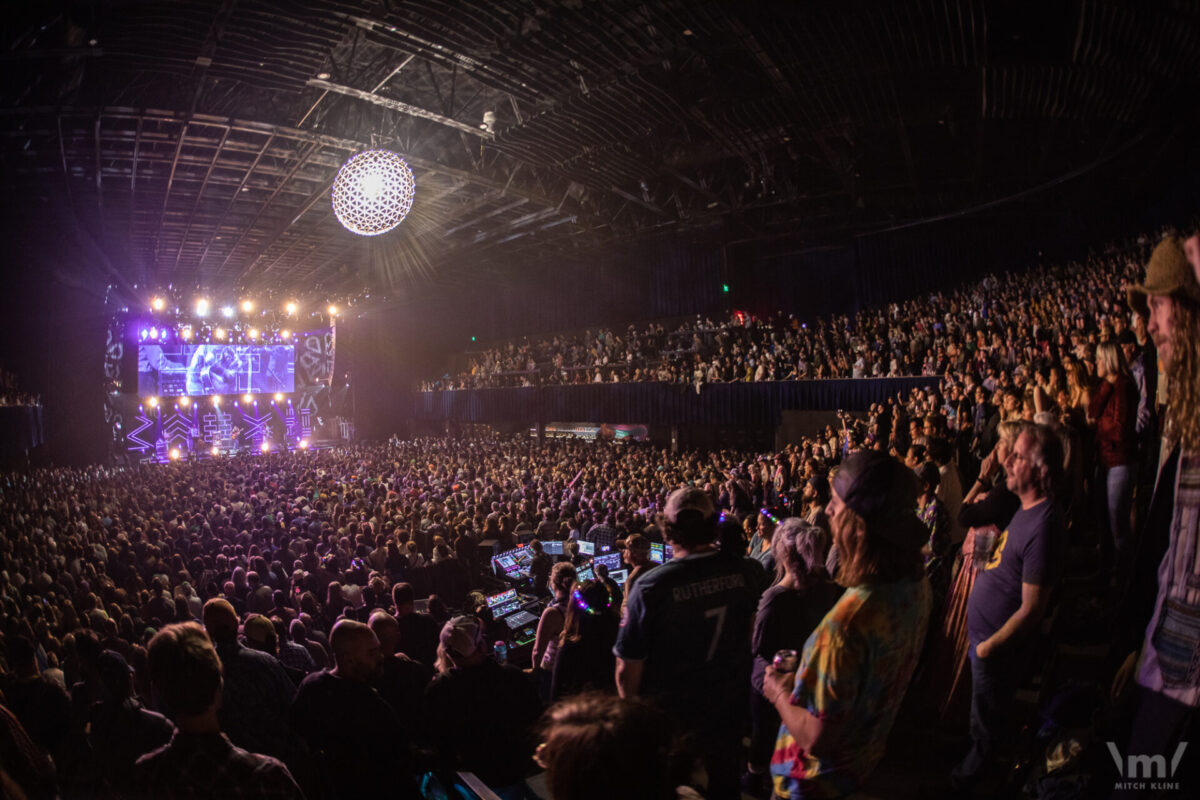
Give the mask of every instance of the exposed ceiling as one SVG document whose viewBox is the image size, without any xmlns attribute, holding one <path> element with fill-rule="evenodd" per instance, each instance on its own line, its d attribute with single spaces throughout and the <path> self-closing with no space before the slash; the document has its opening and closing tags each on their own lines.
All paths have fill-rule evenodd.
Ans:
<svg viewBox="0 0 1200 800">
<path fill-rule="evenodd" d="M 1100 166 L 1133 149 L 1149 158 L 1194 129 L 1200 62 L 1200 13 L 1196 4 L 1082 0 L 1060 3 L 966 0 L 795 2 L 520 0 L 344 0 L 23 3 L 0 23 L 0 155 L 6 205 L 35 194 L 64 200 L 113 255 L 110 270 L 123 286 L 295 294 L 315 301 L 372 292 L 382 298 L 499 275 L 517 263 L 561 257 L 658 230 L 721 229 L 731 238 L 754 239 L 799 232 L 820 236 L 901 224 L 1009 197 Z M 342 230 L 330 210 L 329 190 L 337 169 L 352 154 L 375 144 L 403 153 L 416 172 L 417 194 L 410 217 L 392 233 L 369 241 Z M 492 131 L 481 128 L 486 111 L 496 115 Z"/>
</svg>

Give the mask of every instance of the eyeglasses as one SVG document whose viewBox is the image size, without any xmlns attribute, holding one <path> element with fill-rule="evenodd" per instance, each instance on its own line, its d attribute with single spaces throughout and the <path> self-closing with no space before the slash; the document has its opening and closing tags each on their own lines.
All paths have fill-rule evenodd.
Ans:
<svg viewBox="0 0 1200 800">
<path fill-rule="evenodd" d="M 535 750 L 533 757 L 534 762 L 542 769 L 548 769 L 548 762 L 545 760 L 544 753 L 548 743 L 543 741 Z"/>
</svg>

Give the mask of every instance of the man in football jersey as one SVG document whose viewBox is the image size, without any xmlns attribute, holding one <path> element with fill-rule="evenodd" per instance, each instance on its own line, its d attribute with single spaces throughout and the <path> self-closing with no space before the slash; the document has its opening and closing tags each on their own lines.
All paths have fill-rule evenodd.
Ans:
<svg viewBox="0 0 1200 800">
<path fill-rule="evenodd" d="M 621 697 L 644 696 L 674 716 L 684 730 L 694 735 L 709 777 L 708 798 L 738 797 L 739 746 L 748 699 L 751 629 L 759 595 L 763 589 L 761 571 L 746 559 L 722 553 L 715 545 L 717 520 L 711 497 L 699 488 L 676 489 L 668 499 L 663 517 L 665 539 L 674 549 L 673 559 L 643 576 L 628 595 L 616 646 L 616 681 Z"/>
</svg>

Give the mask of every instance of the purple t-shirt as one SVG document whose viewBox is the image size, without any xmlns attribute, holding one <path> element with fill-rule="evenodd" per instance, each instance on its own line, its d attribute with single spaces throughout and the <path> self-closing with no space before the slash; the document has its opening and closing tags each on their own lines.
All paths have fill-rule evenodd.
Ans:
<svg viewBox="0 0 1200 800">
<path fill-rule="evenodd" d="M 1065 532 L 1058 508 L 1052 499 L 1047 499 L 1029 509 L 1018 509 L 1006 529 L 997 538 L 991 557 L 980 569 L 970 596 L 968 610 L 968 636 L 973 645 L 983 641 L 999 630 L 1021 605 L 1022 582 L 1051 588 L 1056 584 L 1061 573 Z"/>
</svg>

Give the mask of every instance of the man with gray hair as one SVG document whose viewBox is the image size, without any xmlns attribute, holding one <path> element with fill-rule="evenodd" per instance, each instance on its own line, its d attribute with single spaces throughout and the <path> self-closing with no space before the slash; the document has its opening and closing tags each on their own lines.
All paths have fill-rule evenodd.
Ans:
<svg viewBox="0 0 1200 800">
<path fill-rule="evenodd" d="M 999 535 L 988 558 L 982 563 L 969 600 L 967 623 L 972 674 L 971 749 L 951 774 L 955 786 L 966 790 L 978 784 L 995 757 L 997 744 L 1007 737 L 1007 712 L 1028 658 L 1028 647 L 1040 624 L 1062 572 L 1066 541 L 1065 522 L 1054 494 L 1063 477 L 1063 443 L 1050 428 L 1030 423 L 1024 426 L 1006 462 L 1007 486 L 1022 502 L 1005 531 Z"/>
</svg>

